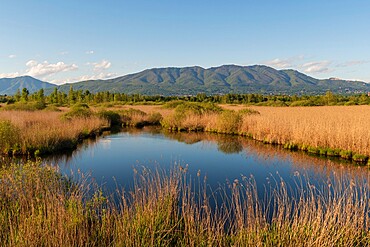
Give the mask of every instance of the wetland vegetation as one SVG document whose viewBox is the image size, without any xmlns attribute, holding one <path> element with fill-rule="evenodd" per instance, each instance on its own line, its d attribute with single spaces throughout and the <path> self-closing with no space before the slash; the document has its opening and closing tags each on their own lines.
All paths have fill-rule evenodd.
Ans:
<svg viewBox="0 0 370 247">
<path fill-rule="evenodd" d="M 276 187 L 270 195 L 268 207 L 258 199 L 257 190 L 261 190 L 253 179 L 247 178 L 233 181 L 227 186 L 218 189 L 223 196 L 217 205 L 211 205 L 213 194 L 208 191 L 206 181 L 200 174 L 195 181 L 189 181 L 185 167 L 173 166 L 171 171 L 145 169 L 137 172 L 133 189 L 129 191 L 119 190 L 112 195 L 108 194 L 83 174 L 76 174 L 77 178 L 66 177 L 55 167 L 37 162 L 28 161 L 23 164 L 2 164 L 0 175 L 1 186 L 0 191 L 0 240 L 6 246 L 151 246 L 156 245 L 189 246 L 273 246 L 280 245 L 295 246 L 299 245 L 322 246 L 367 246 L 370 240 L 369 181 L 336 176 L 322 183 L 322 187 L 317 188 L 308 180 L 297 178 L 303 189 L 292 195 L 284 180 L 276 180 Z M 148 103 L 143 96 L 126 96 L 139 100 L 123 101 L 116 94 L 101 96 L 112 100 L 95 101 L 98 96 L 82 92 L 70 95 L 58 93 L 46 96 L 41 92 L 32 96 L 25 92 L 16 98 L 7 98 L 0 111 L 0 149 L 3 155 L 13 156 L 22 155 L 35 157 L 74 148 L 85 138 L 95 136 L 114 125 L 140 127 L 147 125 L 157 125 L 172 131 L 174 138 L 179 138 L 179 132 L 209 132 L 239 136 L 279 146 L 289 150 L 300 150 L 320 156 L 338 157 L 362 164 L 368 164 L 370 154 L 369 105 L 331 106 L 330 102 L 343 102 L 339 96 L 326 95 L 326 106 L 314 107 L 270 107 L 247 104 L 217 104 L 222 103 L 242 103 L 238 101 L 213 101 L 217 96 L 203 98 L 203 102 L 194 102 L 203 96 L 166 100 L 159 97 Z M 363 96 L 356 96 L 352 102 L 367 102 Z M 230 151 L 230 146 L 221 143 L 219 147 Z M 84 100 L 87 94 L 92 101 Z M 197 188 L 196 196 L 193 189 Z"/>
</svg>

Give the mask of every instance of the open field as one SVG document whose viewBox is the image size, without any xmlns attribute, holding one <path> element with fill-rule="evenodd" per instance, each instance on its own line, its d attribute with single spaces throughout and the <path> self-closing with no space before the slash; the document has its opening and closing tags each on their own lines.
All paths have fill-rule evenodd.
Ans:
<svg viewBox="0 0 370 247">
<path fill-rule="evenodd" d="M 283 181 L 277 179 L 267 212 L 266 205 L 257 198 L 257 186 L 252 178 L 242 178 L 217 191 L 222 200 L 216 207 L 210 206 L 214 195 L 205 190 L 206 186 L 201 174 L 193 181 L 188 180 L 186 168 L 174 167 L 172 171 L 151 171 L 146 168 L 136 173 L 135 187 L 128 191 L 119 191 L 114 195 L 116 199 L 104 193 L 87 178 L 80 173 L 76 184 L 67 178 L 61 176 L 55 168 L 34 163 L 0 167 L 0 240 L 3 246 L 368 246 L 370 240 L 369 195 L 369 184 L 363 180 L 347 180 L 339 175 L 325 182 L 319 194 L 306 178 L 297 176 L 297 193 L 292 196 L 288 196 L 289 189 Z"/>
</svg>

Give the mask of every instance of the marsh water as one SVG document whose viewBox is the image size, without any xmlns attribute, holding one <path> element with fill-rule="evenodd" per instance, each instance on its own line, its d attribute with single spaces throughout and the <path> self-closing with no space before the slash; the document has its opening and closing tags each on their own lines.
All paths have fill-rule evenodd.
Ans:
<svg viewBox="0 0 370 247">
<path fill-rule="evenodd" d="M 62 172 L 68 174 L 88 174 L 97 184 L 110 191 L 123 187 L 128 189 L 133 186 L 134 171 L 143 167 L 153 170 L 157 168 L 167 170 L 180 166 L 188 169 L 189 176 L 196 180 L 200 173 L 203 180 L 205 176 L 208 187 L 214 188 L 232 183 L 235 179 L 252 178 L 260 189 L 266 188 L 270 184 L 282 180 L 293 188 L 302 177 L 309 178 L 311 184 L 317 185 L 330 179 L 334 176 L 338 176 L 353 179 L 365 179 L 370 173 L 367 167 L 354 165 L 340 160 L 331 160 L 310 155 L 300 152 L 293 152 L 283 149 L 279 146 L 266 145 L 244 137 L 203 133 L 173 133 L 154 128 L 133 129 L 128 128 L 115 133 L 106 132 L 95 140 L 87 140 L 71 153 L 46 158 L 44 162 L 59 166 Z"/>
</svg>

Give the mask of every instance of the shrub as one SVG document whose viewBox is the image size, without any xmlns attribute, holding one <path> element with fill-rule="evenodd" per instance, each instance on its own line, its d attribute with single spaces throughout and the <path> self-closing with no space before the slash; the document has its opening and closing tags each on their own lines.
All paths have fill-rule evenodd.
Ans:
<svg viewBox="0 0 370 247">
<path fill-rule="evenodd" d="M 109 111 L 103 110 L 97 113 L 97 115 L 101 118 L 108 120 L 110 124 L 110 126 L 119 125 L 122 123 L 120 114 L 116 112 L 112 111 Z"/>
<path fill-rule="evenodd" d="M 13 125 L 10 121 L 0 121 L 0 151 L 3 153 L 7 153 L 9 152 L 18 144 L 19 140 L 19 129 Z"/>
<path fill-rule="evenodd" d="M 156 112 L 157 113 L 152 113 L 148 116 L 147 121 L 148 123 L 152 125 L 156 125 L 160 124 L 161 120 L 162 122 L 163 117 L 160 113 Z"/>
<path fill-rule="evenodd" d="M 130 126 L 140 126 L 145 121 L 144 118 L 147 114 L 144 112 L 140 110 L 129 108 L 130 109 L 118 111 L 119 112 L 121 119 L 123 125 Z"/>
<path fill-rule="evenodd" d="M 327 150 L 327 154 L 326 154 L 327 156 L 338 157 L 340 156 L 340 151 L 342 150 L 338 149 L 334 149 L 328 148 Z"/>
<path fill-rule="evenodd" d="M 293 143 L 289 143 L 291 142 L 284 144 L 284 148 L 287 149 L 294 151 L 298 150 L 298 145 Z"/>
<path fill-rule="evenodd" d="M 217 121 L 217 131 L 221 133 L 224 133 L 237 134 L 239 130 L 239 128 L 242 122 L 242 119 L 240 114 L 234 111 L 224 111 L 218 116 Z"/>
<path fill-rule="evenodd" d="M 6 110 L 24 111 L 32 111 L 41 110 L 45 108 L 46 107 L 45 103 L 41 102 L 29 102 L 25 103 L 21 102 L 16 102 L 18 103 L 10 104 L 7 105 L 3 108 Z"/>
<path fill-rule="evenodd" d="M 261 113 L 258 111 L 253 109 L 247 108 L 245 109 L 239 110 L 239 114 L 244 115 L 258 115 Z"/>
<path fill-rule="evenodd" d="M 353 161 L 357 162 L 366 163 L 368 161 L 369 157 L 365 155 L 358 154 L 354 154 L 352 158 Z"/>
<path fill-rule="evenodd" d="M 340 152 L 340 156 L 341 158 L 350 160 L 352 157 L 352 153 L 351 151 L 343 150 Z"/>
<path fill-rule="evenodd" d="M 93 114 L 92 112 L 86 104 L 77 104 L 73 106 L 69 112 L 66 113 L 61 117 L 68 120 L 74 118 L 88 118 L 92 116 Z"/>
<path fill-rule="evenodd" d="M 61 112 L 61 110 L 55 105 L 48 105 L 44 110 L 44 111 L 57 112 Z"/>
</svg>

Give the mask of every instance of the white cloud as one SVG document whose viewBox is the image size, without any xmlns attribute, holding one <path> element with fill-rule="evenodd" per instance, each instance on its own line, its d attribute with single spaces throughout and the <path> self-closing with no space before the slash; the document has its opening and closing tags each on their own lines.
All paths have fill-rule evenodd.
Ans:
<svg viewBox="0 0 370 247">
<path fill-rule="evenodd" d="M 16 55 L 15 54 L 11 54 L 7 57 L 11 59 L 16 58 Z"/>
<path fill-rule="evenodd" d="M 62 81 L 58 80 L 52 80 L 51 83 L 58 84 L 58 85 L 64 83 L 72 83 L 81 81 L 98 80 L 103 79 L 101 80 L 112 78 L 118 75 L 116 74 L 118 73 L 103 73 L 103 72 L 98 74 L 92 75 L 86 75 L 78 77 L 70 78 L 66 79 Z"/>
<path fill-rule="evenodd" d="M 369 61 L 361 60 L 349 60 L 351 61 L 347 61 L 339 64 L 338 63 L 336 67 L 349 67 L 359 65 L 365 64 L 370 62 Z"/>
<path fill-rule="evenodd" d="M 271 66 L 275 68 L 287 68 L 292 66 L 290 59 L 283 59 L 275 58 L 277 59 L 270 60 L 265 62 L 265 64 Z"/>
<path fill-rule="evenodd" d="M 17 77 L 22 75 L 18 72 L 13 72 L 15 73 L 0 73 L 0 78 L 12 78 Z"/>
<path fill-rule="evenodd" d="M 66 55 L 70 52 L 66 51 L 63 51 L 58 54 L 62 55 Z"/>
<path fill-rule="evenodd" d="M 276 58 L 272 60 L 265 61 L 264 64 L 271 66 L 278 69 L 285 69 L 295 67 L 297 67 L 297 64 L 301 63 L 305 58 L 303 55 L 298 55 L 300 56 L 296 56 L 287 58 L 280 59 L 282 58 Z"/>
<path fill-rule="evenodd" d="M 331 62 L 329 61 L 314 61 L 316 62 L 312 62 L 306 63 L 301 66 L 304 72 L 307 73 L 320 73 L 329 72 L 330 70 L 329 65 L 330 67 Z"/>
<path fill-rule="evenodd" d="M 52 64 L 46 61 L 39 63 L 35 60 L 31 60 L 26 63 L 26 66 L 29 68 L 26 70 L 26 74 L 31 76 L 38 77 L 49 76 L 57 73 L 70 71 L 77 70 L 78 68 L 79 67 L 75 64 L 66 64 L 63 62 L 58 62 L 54 64 Z"/>
<path fill-rule="evenodd" d="M 91 80 L 106 79 L 111 78 L 117 76 L 117 74 L 115 73 L 102 73 L 104 72 L 90 76 L 88 75 L 82 76 L 78 78 L 74 81 L 82 81 Z"/>
<path fill-rule="evenodd" d="M 84 52 L 87 54 L 94 54 L 94 51 L 92 50 Z"/>
<path fill-rule="evenodd" d="M 94 71 L 102 71 L 107 69 L 110 68 L 111 64 L 112 63 L 107 60 L 102 60 L 101 62 L 95 63 L 91 63 L 94 67 Z"/>
</svg>

